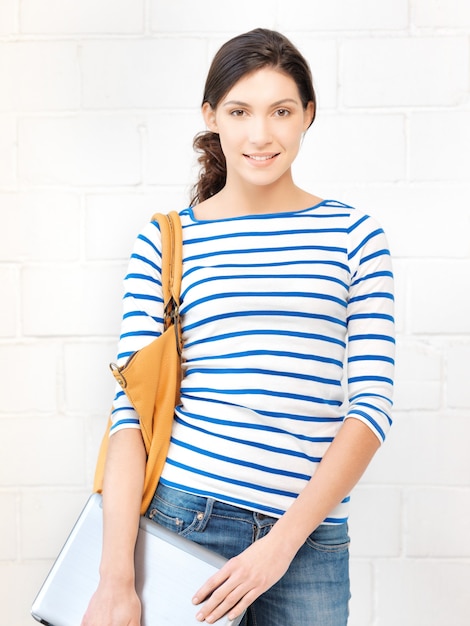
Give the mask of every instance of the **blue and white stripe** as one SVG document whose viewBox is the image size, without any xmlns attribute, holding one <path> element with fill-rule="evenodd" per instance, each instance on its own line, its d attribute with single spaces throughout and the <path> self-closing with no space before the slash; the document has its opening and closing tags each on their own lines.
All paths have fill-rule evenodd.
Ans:
<svg viewBox="0 0 470 626">
<path fill-rule="evenodd" d="M 373 219 L 337 201 L 326 201 L 303 211 L 255 215 L 211 221 L 197 221 L 190 208 L 181 212 L 184 236 L 182 295 L 184 376 L 169 454 L 162 478 L 165 484 L 270 514 L 281 515 L 309 480 L 345 418 L 352 417 L 365 422 L 382 442 L 390 428 L 394 362 L 393 278 L 389 251 L 383 231 Z M 125 281 L 124 312 L 119 352 L 119 363 L 162 332 L 162 294 L 160 276 L 160 236 L 157 223 L 149 223 L 137 239 Z M 138 426 L 138 418 L 120 389 L 114 401 L 113 430 Z M 325 521 L 335 523 L 347 519 L 348 497 Z"/>
</svg>

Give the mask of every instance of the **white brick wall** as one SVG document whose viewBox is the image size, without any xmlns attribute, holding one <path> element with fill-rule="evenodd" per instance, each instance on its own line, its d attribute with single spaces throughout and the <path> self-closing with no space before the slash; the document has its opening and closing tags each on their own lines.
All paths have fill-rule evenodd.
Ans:
<svg viewBox="0 0 470 626">
<path fill-rule="evenodd" d="M 468 74 L 469 70 L 467 54 L 468 42 L 466 37 L 437 38 L 429 36 L 418 38 L 406 37 L 346 40 L 341 47 L 343 62 L 343 86 L 344 104 L 348 107 L 377 107 L 389 106 L 402 108 L 412 106 L 453 106 L 462 103 L 468 92 Z"/>
<path fill-rule="evenodd" d="M 80 105 L 80 78 L 76 42 L 11 42 L 0 50 L 0 82 L 2 86 L 2 97 L 0 101 L 0 111 L 6 111 L 76 110 Z"/>
<path fill-rule="evenodd" d="M 17 162 L 16 139 L 16 118 L 12 115 L 4 114 L 0 113 L 0 188 L 5 189 L 14 189 L 17 183 Z"/>
<path fill-rule="evenodd" d="M 1 36 L 13 34 L 17 32 L 17 28 L 18 24 L 17 19 L 17 0 L 4 0 L 0 6 L 0 32 Z"/>
<path fill-rule="evenodd" d="M 443 28 L 467 29 L 470 25 L 470 4 L 464 0 L 447 0 L 444 2 L 441 0 L 416 0 L 412 3 L 414 22 L 418 27 L 425 27 L 434 29 Z"/>
<path fill-rule="evenodd" d="M 174 38 L 98 41 L 83 43 L 81 47 L 81 63 L 83 79 L 83 104 L 86 109 L 135 109 L 198 108 L 205 73 L 206 57 L 206 45 L 204 40 L 191 37 L 182 39 Z M 189 72 L 183 67 L 174 68 L 173 58 L 190 59 L 194 69 Z"/>
<path fill-rule="evenodd" d="M 42 0 L 40 4 L 34 0 L 21 0 L 20 7 L 20 32 L 25 34 L 62 36 L 80 33 L 86 36 L 90 35 L 139 34 L 143 33 L 144 27 L 144 0 L 82 0 L 78 3 L 74 0 Z"/>
<path fill-rule="evenodd" d="M 410 175 L 414 180 L 429 182 L 442 180 L 456 182 L 468 183 L 469 177 L 470 149 L 470 111 L 457 109 L 450 112 L 447 108 L 442 111 L 424 112 L 413 112 L 410 117 Z M 461 63 L 465 63 L 464 56 Z M 468 92 L 467 94 L 467 108 L 468 106 Z"/>
<path fill-rule="evenodd" d="M 62 117 L 25 117 L 20 119 L 18 134 L 18 155 L 20 181 L 25 185 L 36 187 L 50 186 L 73 187 L 126 185 L 131 187 L 141 183 L 141 143 L 139 133 L 139 121 L 135 116 L 123 114 L 89 114 L 84 112 Z"/>
<path fill-rule="evenodd" d="M 233 6 L 213 0 L 81 0 L 1 0 L 0 9 L 0 281 L 2 300 L 0 311 L 0 579 L 3 623 L 15 626 L 32 625 L 28 607 L 90 489 L 96 453 L 111 400 L 113 384 L 107 365 L 114 357 L 120 314 L 121 277 L 136 233 L 154 211 L 183 207 L 194 172 L 191 138 L 203 125 L 198 111 L 205 75 L 213 52 L 230 36 L 259 25 L 281 29 L 297 43 L 311 62 L 320 104 L 318 119 L 306 137 L 296 171 L 298 182 L 320 195 L 353 203 L 374 215 L 384 225 L 392 249 L 396 277 L 398 341 L 395 423 L 387 442 L 364 477 L 353 498 L 351 523 L 353 591 L 350 626 L 465 626 L 469 624 L 470 549 L 468 523 L 470 512 L 470 387 L 468 377 L 470 357 L 470 3 L 466 0 L 310 0 L 239 2 Z"/>
</svg>

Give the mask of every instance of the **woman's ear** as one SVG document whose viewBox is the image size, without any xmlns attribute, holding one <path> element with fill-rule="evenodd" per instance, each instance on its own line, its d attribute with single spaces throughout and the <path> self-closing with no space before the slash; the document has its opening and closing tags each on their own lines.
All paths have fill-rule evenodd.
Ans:
<svg viewBox="0 0 470 626">
<path fill-rule="evenodd" d="M 311 100 L 307 105 L 304 111 L 304 132 L 309 128 L 313 121 L 315 113 L 315 106 L 314 104 Z"/>
<path fill-rule="evenodd" d="M 202 115 L 205 122 L 207 128 L 212 132 L 217 133 L 218 131 L 216 122 L 216 118 L 215 111 L 212 107 L 208 102 L 204 102 L 202 106 Z"/>
</svg>

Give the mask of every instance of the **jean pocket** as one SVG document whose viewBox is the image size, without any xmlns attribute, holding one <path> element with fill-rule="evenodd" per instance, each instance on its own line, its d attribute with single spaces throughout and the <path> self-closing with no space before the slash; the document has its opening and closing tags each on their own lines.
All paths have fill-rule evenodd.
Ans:
<svg viewBox="0 0 470 626">
<path fill-rule="evenodd" d="M 337 552 L 346 551 L 349 549 L 350 541 L 347 522 L 343 524 L 333 525 L 322 524 L 306 539 L 306 544 L 312 548 L 322 552 Z"/>
<path fill-rule="evenodd" d="M 180 535 L 185 536 L 196 530 L 201 530 L 206 520 L 205 509 L 200 501 L 199 506 L 189 503 L 186 505 L 180 502 L 173 503 L 167 499 L 160 496 L 157 492 L 154 496 L 146 514 L 149 519 Z M 203 500 L 201 497 L 196 500 Z"/>
</svg>

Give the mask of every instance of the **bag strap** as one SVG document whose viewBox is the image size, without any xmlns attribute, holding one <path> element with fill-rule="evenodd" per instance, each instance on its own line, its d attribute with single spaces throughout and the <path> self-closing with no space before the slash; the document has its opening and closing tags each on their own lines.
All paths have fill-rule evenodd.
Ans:
<svg viewBox="0 0 470 626">
<path fill-rule="evenodd" d="M 178 353 L 181 356 L 182 343 L 180 319 L 180 297 L 182 273 L 182 230 L 180 216 L 175 210 L 167 214 L 156 213 L 151 220 L 158 222 L 161 234 L 162 248 L 162 266 L 161 270 L 164 306 L 164 328 L 165 330 L 174 324 Z"/>
<path fill-rule="evenodd" d="M 162 281 L 164 301 L 166 316 L 165 327 L 174 323 L 178 353 L 181 356 L 182 341 L 179 310 L 182 269 L 182 231 L 180 218 L 178 212 L 171 212 L 167 215 L 158 213 L 153 216 L 152 221 L 157 221 L 160 227 L 162 239 Z M 100 445 L 95 471 L 93 491 L 102 493 L 104 472 L 112 421 L 109 416 L 106 429 Z"/>
</svg>

